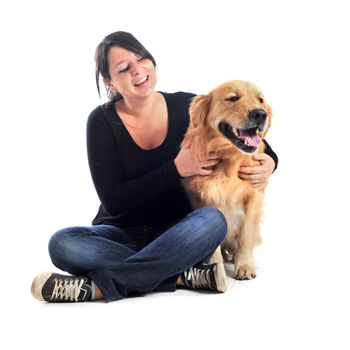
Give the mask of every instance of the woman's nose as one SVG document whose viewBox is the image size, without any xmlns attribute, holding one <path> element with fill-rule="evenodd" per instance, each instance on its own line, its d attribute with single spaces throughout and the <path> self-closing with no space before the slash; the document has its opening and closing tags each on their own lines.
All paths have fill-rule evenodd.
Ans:
<svg viewBox="0 0 350 350">
<path fill-rule="evenodd" d="M 132 75 L 136 75 L 140 73 L 141 65 L 139 62 L 136 62 L 132 64 L 130 68 L 130 72 Z"/>
</svg>

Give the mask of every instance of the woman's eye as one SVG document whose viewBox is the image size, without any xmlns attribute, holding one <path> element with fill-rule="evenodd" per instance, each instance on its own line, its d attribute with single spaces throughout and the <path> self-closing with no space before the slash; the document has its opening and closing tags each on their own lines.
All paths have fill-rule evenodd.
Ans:
<svg viewBox="0 0 350 350">
<path fill-rule="evenodd" d="M 136 59 L 139 61 L 141 61 L 145 59 L 145 57 L 140 56 Z"/>
<path fill-rule="evenodd" d="M 124 69 L 119 70 L 119 73 L 122 73 L 127 71 L 129 67 L 125 67 Z"/>
<path fill-rule="evenodd" d="M 239 100 L 239 96 L 233 95 L 235 96 L 231 96 L 225 99 L 226 101 L 235 102 Z"/>
</svg>

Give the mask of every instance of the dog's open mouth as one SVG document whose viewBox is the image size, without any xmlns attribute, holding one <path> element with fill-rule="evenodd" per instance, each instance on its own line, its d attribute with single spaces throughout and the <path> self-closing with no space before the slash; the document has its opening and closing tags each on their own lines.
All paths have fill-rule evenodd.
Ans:
<svg viewBox="0 0 350 350">
<path fill-rule="evenodd" d="M 256 151 L 257 147 L 261 140 L 261 137 L 258 135 L 259 129 L 258 127 L 249 129 L 242 129 L 234 128 L 229 124 L 225 122 L 219 122 L 219 129 L 223 135 L 231 141 L 235 146 L 241 150 L 246 153 L 253 153 Z"/>
</svg>

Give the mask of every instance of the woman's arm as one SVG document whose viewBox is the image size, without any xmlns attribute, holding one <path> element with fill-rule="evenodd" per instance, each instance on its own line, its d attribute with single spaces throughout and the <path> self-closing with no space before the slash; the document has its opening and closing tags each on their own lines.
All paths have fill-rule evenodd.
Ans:
<svg viewBox="0 0 350 350">
<path fill-rule="evenodd" d="M 268 143 L 264 139 L 265 149 L 265 153 L 257 153 L 253 155 L 253 159 L 259 161 L 261 165 L 250 167 L 240 167 L 239 173 L 239 177 L 243 180 L 250 181 L 254 187 L 259 187 L 264 186 L 267 182 L 272 173 L 276 170 L 278 163 L 278 158 L 276 154 L 272 149 Z"/>
<path fill-rule="evenodd" d="M 273 172 L 277 169 L 278 163 L 278 158 L 277 154 L 273 151 L 271 147 L 266 140 L 263 140 L 263 141 L 265 145 L 265 149 L 264 153 L 271 157 L 274 162 L 274 167 Z"/>
</svg>

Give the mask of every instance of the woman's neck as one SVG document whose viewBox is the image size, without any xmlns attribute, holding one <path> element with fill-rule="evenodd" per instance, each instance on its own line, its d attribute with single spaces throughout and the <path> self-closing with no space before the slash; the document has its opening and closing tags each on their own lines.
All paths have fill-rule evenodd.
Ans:
<svg viewBox="0 0 350 350">
<path fill-rule="evenodd" d="M 135 127 L 143 127 L 152 125 L 159 122 L 160 118 L 166 116 L 165 103 L 164 99 L 162 95 L 156 92 L 155 92 L 146 98 L 135 101 L 125 100 L 119 100 L 116 104 L 116 109 L 119 116 L 126 124 L 131 125 Z"/>
<path fill-rule="evenodd" d="M 155 92 L 146 98 L 134 100 L 123 99 L 118 101 L 116 105 L 117 110 L 124 115 L 133 119 L 137 119 L 142 118 L 142 119 L 151 117 L 155 109 L 157 109 L 159 98 L 159 93 Z"/>
</svg>

